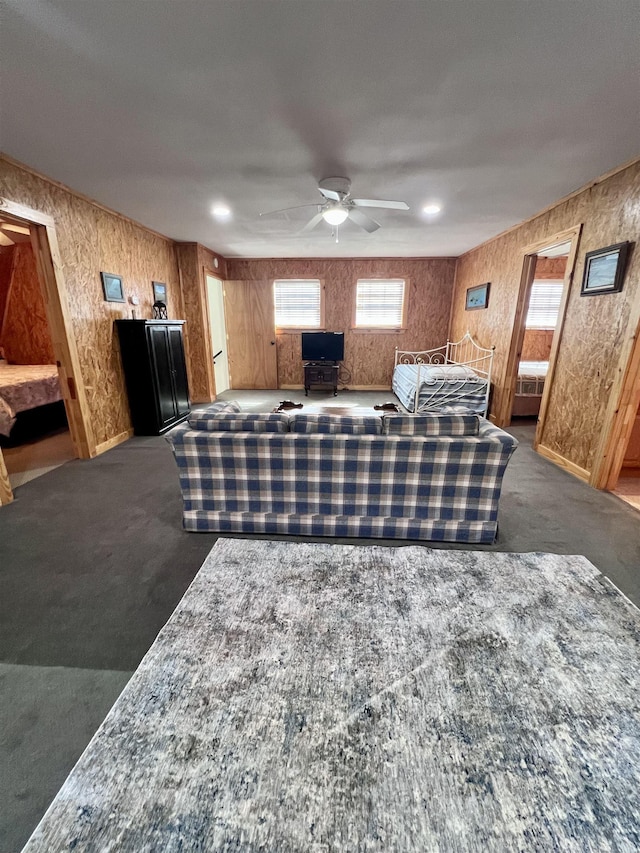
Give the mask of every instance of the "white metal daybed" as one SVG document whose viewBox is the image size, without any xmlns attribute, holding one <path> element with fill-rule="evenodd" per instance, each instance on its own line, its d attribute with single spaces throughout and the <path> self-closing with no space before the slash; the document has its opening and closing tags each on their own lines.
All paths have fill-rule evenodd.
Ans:
<svg viewBox="0 0 640 853">
<path fill-rule="evenodd" d="M 403 351 L 396 349 L 392 388 L 404 409 L 412 413 L 429 412 L 452 413 L 466 412 L 486 416 L 488 408 L 494 349 L 479 346 L 468 333 L 458 342 L 447 341 L 446 345 L 427 351 Z"/>
</svg>

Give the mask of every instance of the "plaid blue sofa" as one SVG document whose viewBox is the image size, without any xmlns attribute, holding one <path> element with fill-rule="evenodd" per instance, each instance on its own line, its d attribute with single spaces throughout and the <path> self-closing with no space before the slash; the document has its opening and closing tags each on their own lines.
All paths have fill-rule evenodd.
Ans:
<svg viewBox="0 0 640 853">
<path fill-rule="evenodd" d="M 481 417 L 465 415 L 396 416 L 348 418 L 326 415 L 244 414 L 218 406 L 192 417 L 167 435 L 177 462 L 183 499 L 183 521 L 185 530 L 222 533 L 233 532 L 342 537 L 368 537 L 491 544 L 497 537 L 499 499 L 504 472 L 518 441 Z"/>
</svg>

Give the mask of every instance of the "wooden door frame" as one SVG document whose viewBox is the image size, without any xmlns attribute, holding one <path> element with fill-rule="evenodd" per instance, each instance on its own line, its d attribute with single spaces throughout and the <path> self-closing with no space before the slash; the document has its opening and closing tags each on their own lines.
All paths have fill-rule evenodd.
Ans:
<svg viewBox="0 0 640 853">
<path fill-rule="evenodd" d="M 205 265 L 203 269 L 204 294 L 205 302 L 206 326 L 205 330 L 207 337 L 213 375 L 213 385 L 215 397 L 217 400 L 217 391 L 215 383 L 215 366 L 213 362 L 212 332 L 211 325 L 211 310 L 207 278 L 209 276 L 220 282 L 222 286 L 223 312 L 225 309 L 224 303 L 225 291 L 225 280 L 221 275 L 219 270 L 215 270 Z M 227 370 L 229 385 L 231 387 L 228 359 L 228 346 L 227 348 Z M 225 331 L 225 338 L 227 337 L 226 330 L 226 316 L 223 315 L 223 323 Z"/>
<path fill-rule="evenodd" d="M 558 351 L 562 337 L 568 300 L 572 284 L 582 226 L 579 224 L 568 229 L 558 232 L 527 246 L 522 249 L 522 269 L 504 381 L 505 392 L 502 397 L 500 406 L 495 416 L 495 423 L 499 426 L 508 426 L 511 421 L 514 402 L 518 363 L 520 359 L 524 339 L 526 316 L 539 251 L 551 245 L 571 241 L 563 282 L 563 291 L 549 359 L 549 364 L 541 401 L 533 447 L 537 451 L 541 442 L 555 370 Z"/>
<path fill-rule="evenodd" d="M 640 401 L 640 295 L 636 299 L 635 324 L 632 317 L 630 325 L 631 331 L 624 343 L 619 366 L 609 398 L 604 420 L 604 427 L 596 452 L 589 482 L 594 488 L 611 490 L 615 488 L 622 466 L 625 453 L 634 424 Z"/>
<path fill-rule="evenodd" d="M 70 433 L 76 455 L 80 458 L 93 458 L 97 452 L 85 387 L 82 375 L 68 306 L 67 291 L 59 250 L 55 223 L 52 216 L 4 198 L 0 198 L 0 211 L 23 221 L 30 229 L 33 248 L 59 375 L 62 394 L 69 424 Z M 14 500 L 1 451 L 0 452 L 0 506 Z"/>
</svg>

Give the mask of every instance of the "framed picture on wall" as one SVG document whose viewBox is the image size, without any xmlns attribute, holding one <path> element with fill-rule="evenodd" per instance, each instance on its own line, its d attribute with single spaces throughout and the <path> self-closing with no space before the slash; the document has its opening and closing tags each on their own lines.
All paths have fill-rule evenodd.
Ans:
<svg viewBox="0 0 640 853">
<path fill-rule="evenodd" d="M 580 295 L 594 295 L 602 293 L 618 292 L 622 290 L 626 264 L 629 251 L 632 244 L 628 241 L 606 247 L 602 249 L 586 253 L 584 271 Z"/>
<path fill-rule="evenodd" d="M 167 287 L 165 283 L 153 281 L 152 284 L 153 287 L 154 303 L 159 302 L 163 302 L 166 306 L 167 300 Z"/>
<path fill-rule="evenodd" d="M 465 310 L 472 310 L 483 309 L 487 307 L 488 303 L 490 283 L 486 283 L 466 289 Z"/>
<path fill-rule="evenodd" d="M 120 276 L 104 272 L 100 273 L 102 283 L 105 301 L 114 302 L 125 302 L 122 277 Z"/>
</svg>

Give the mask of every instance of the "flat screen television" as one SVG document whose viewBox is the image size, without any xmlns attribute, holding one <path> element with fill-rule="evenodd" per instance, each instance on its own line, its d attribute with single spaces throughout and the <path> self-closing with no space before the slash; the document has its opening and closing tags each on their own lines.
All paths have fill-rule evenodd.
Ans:
<svg viewBox="0 0 640 853">
<path fill-rule="evenodd" d="M 302 332 L 302 357 L 303 361 L 342 361 L 344 358 L 344 332 Z"/>
</svg>

